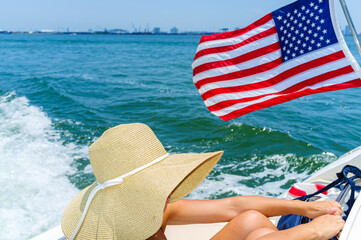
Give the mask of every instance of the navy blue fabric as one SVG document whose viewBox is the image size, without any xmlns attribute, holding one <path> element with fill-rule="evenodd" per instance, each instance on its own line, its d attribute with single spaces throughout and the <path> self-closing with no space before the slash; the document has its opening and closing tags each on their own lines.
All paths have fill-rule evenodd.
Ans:
<svg viewBox="0 0 361 240">
<path fill-rule="evenodd" d="M 332 23 L 329 6 L 329 0 L 323 0 L 311 2 L 308 0 L 299 0 L 275 11 L 272 14 L 276 27 L 281 49 L 282 57 L 284 62 L 288 61 L 297 57 L 322 48 L 329 46 L 338 42 Z"/>
<path fill-rule="evenodd" d="M 296 226 L 301 224 L 309 222 L 308 220 L 309 219 L 304 216 L 292 214 L 288 215 L 282 216 L 280 220 L 279 221 L 277 228 L 280 230 L 285 230 Z"/>
<path fill-rule="evenodd" d="M 342 192 L 347 189 L 347 186 L 350 185 L 351 187 L 350 192 L 351 190 L 351 195 L 349 201 L 346 203 L 349 207 L 347 211 L 345 211 L 346 219 L 349 214 L 354 203 L 355 199 L 355 192 L 358 188 L 355 184 L 354 180 L 357 178 L 361 178 L 361 170 L 354 166 L 346 165 L 339 174 L 337 172 L 337 179 L 333 182 L 316 192 L 296 199 L 297 200 L 306 201 L 313 197 L 334 187 L 340 188 Z M 283 230 L 291 228 L 296 226 L 302 224 L 306 223 L 310 221 L 307 217 L 293 214 L 287 215 L 281 217 L 278 223 L 277 227 L 279 230 Z M 349 172 L 355 175 L 351 177 L 348 177 Z M 333 238 L 330 240 L 335 240 L 338 238 Z"/>
</svg>

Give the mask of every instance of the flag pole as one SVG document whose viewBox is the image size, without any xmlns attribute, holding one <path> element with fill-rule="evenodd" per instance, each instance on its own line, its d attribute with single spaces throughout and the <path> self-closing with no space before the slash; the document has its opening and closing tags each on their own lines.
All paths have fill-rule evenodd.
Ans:
<svg viewBox="0 0 361 240">
<path fill-rule="evenodd" d="M 358 51 L 361 57 L 361 47 L 360 42 L 358 38 L 357 33 L 354 26 L 353 22 L 348 10 L 345 0 L 340 0 L 341 5 L 346 18 L 352 34 L 357 47 Z"/>
</svg>

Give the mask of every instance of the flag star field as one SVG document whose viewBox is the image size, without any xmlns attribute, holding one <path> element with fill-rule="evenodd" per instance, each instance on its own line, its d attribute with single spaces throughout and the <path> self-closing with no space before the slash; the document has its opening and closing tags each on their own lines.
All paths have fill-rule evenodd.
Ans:
<svg viewBox="0 0 361 240">
<path fill-rule="evenodd" d="M 306 2 L 296 2 L 277 10 L 272 13 L 277 30 L 282 53 L 283 61 L 287 61 L 307 53 L 324 47 L 336 43 L 337 39 L 333 29 L 332 22 L 326 20 L 330 13 L 328 1 L 320 0 L 310 1 L 307 4 L 303 4 Z"/>
</svg>

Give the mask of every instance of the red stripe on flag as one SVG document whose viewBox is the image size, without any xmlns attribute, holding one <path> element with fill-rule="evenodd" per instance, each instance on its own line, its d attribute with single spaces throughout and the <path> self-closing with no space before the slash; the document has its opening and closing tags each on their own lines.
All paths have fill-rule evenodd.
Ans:
<svg viewBox="0 0 361 240">
<path fill-rule="evenodd" d="M 342 75 L 348 74 L 354 72 L 353 68 L 350 66 L 346 66 L 346 67 L 325 73 L 296 84 L 288 88 L 281 92 L 283 94 L 289 94 L 300 90 L 308 86 L 312 86 L 316 84 L 320 83 L 329 79 L 335 78 Z"/>
<path fill-rule="evenodd" d="M 230 73 L 219 76 L 218 76 L 202 79 L 195 83 L 195 85 L 198 89 L 204 85 L 215 82 L 225 81 L 240 78 L 242 78 L 257 74 L 270 70 L 282 64 L 283 62 L 282 58 L 281 57 L 273 61 L 263 64 L 259 65 L 255 67 L 243 70 Z"/>
<path fill-rule="evenodd" d="M 350 66 L 346 66 L 346 67 L 329 72 L 320 75 L 309 79 L 294 85 L 284 90 L 279 92 L 261 95 L 246 98 L 223 101 L 208 107 L 209 111 L 217 111 L 227 107 L 229 107 L 236 104 L 241 103 L 252 101 L 268 96 L 272 95 L 285 94 L 291 94 L 304 88 L 336 77 L 346 74 L 351 73 L 355 70 Z"/>
<path fill-rule="evenodd" d="M 298 92 L 291 94 L 285 95 L 275 98 L 269 100 L 264 102 L 259 103 L 243 108 L 222 116 L 219 116 L 222 120 L 227 121 L 251 112 L 265 108 L 283 103 L 301 97 L 314 94 L 325 92 L 340 90 L 358 87 L 361 87 L 361 81 L 360 79 L 356 79 L 340 84 L 338 84 L 317 89 L 308 89 Z"/>
<path fill-rule="evenodd" d="M 319 184 L 315 184 L 316 187 L 318 191 L 325 187 L 325 185 Z M 327 195 L 328 193 L 328 191 L 324 191 L 323 193 L 322 191 L 322 194 Z"/>
<path fill-rule="evenodd" d="M 202 72 L 213 69 L 230 66 L 242 63 L 243 62 L 249 61 L 251 60 L 278 50 L 280 49 L 280 45 L 278 41 L 276 43 L 269 45 L 239 56 L 231 59 L 212 62 L 201 65 L 193 69 L 193 76 Z"/>
<path fill-rule="evenodd" d="M 307 195 L 308 194 L 304 191 L 300 189 L 296 188 L 293 186 L 289 189 L 290 190 L 288 191 L 291 195 L 299 197 Z"/>
<path fill-rule="evenodd" d="M 209 41 L 218 40 L 236 37 L 241 35 L 254 29 L 268 22 L 273 19 L 272 14 L 273 13 L 271 13 L 267 15 L 253 23 L 247 27 L 233 31 L 229 32 L 220 33 L 206 36 L 202 36 L 202 37 L 199 44 Z"/>
<path fill-rule="evenodd" d="M 281 82 L 300 73 L 323 65 L 334 61 L 339 60 L 345 57 L 344 53 L 341 51 L 335 53 L 307 62 L 298 66 L 285 71 L 278 75 L 274 77 L 264 81 L 245 85 L 230 87 L 221 88 L 215 89 L 210 90 L 202 94 L 203 101 L 216 95 L 226 93 L 231 93 L 248 91 L 258 89 L 266 88 Z"/>
<path fill-rule="evenodd" d="M 274 27 L 269 29 L 251 37 L 239 43 L 228 46 L 224 46 L 211 48 L 200 50 L 200 51 L 196 53 L 194 60 L 202 56 L 210 54 L 221 53 L 231 51 L 248 44 L 261 39 L 272 35 L 276 33 L 277 33 L 276 27 Z"/>
</svg>

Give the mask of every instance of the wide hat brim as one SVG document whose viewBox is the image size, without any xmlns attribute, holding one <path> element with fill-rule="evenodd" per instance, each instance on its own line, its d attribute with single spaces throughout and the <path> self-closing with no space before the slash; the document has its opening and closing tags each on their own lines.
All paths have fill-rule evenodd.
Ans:
<svg viewBox="0 0 361 240">
<path fill-rule="evenodd" d="M 122 184 L 110 187 L 99 191 L 95 196 L 90 206 L 83 223 L 75 239 L 106 239 L 143 240 L 148 238 L 157 232 L 161 228 L 163 217 L 163 212 L 166 202 L 167 197 L 170 196 L 170 202 L 174 202 L 185 197 L 197 187 L 206 177 L 211 171 L 224 152 L 220 151 L 218 152 L 195 154 L 174 154 L 169 156 L 160 162 L 124 179 Z M 97 184 L 96 182 L 80 192 L 71 202 L 67 207 L 63 215 L 61 224 L 64 235 L 68 238 L 72 235 L 80 219 L 91 191 L 94 189 Z"/>
</svg>

